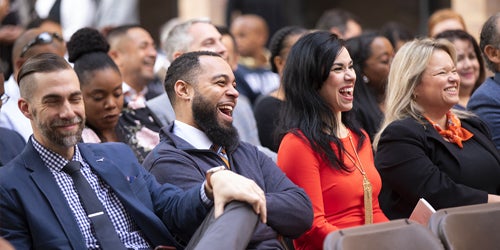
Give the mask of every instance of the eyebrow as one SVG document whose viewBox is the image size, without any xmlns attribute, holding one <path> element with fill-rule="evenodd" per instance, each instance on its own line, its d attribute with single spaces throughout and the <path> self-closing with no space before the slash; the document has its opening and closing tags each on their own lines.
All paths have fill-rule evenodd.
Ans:
<svg viewBox="0 0 500 250">
<path fill-rule="evenodd" d="M 43 95 L 42 100 L 54 98 L 52 99 L 59 99 L 64 98 L 64 97 L 58 94 L 49 94 L 44 96 Z M 74 92 L 70 94 L 70 98 L 77 96 L 81 96 L 82 95 L 81 91 L 78 91 Z"/>
<path fill-rule="evenodd" d="M 388 56 L 390 55 L 390 52 L 384 52 L 377 57 Z"/>
<path fill-rule="evenodd" d="M 91 94 L 98 93 L 102 93 L 109 92 L 105 89 L 99 88 L 95 88 L 97 89 L 92 89 L 94 90 L 90 91 Z M 122 89 L 122 85 L 120 85 L 112 89 L 112 91 L 120 90 L 124 90 Z"/>
<path fill-rule="evenodd" d="M 222 36 L 218 39 L 214 37 L 210 37 L 206 38 L 201 41 L 202 44 L 206 42 L 219 41 L 222 39 Z"/>
<path fill-rule="evenodd" d="M 344 66 L 344 63 L 338 62 L 337 63 L 335 62 L 334 61 L 333 66 Z M 353 61 L 352 60 L 348 62 L 347 65 L 349 65 L 353 64 Z"/>
<path fill-rule="evenodd" d="M 230 78 L 229 75 L 225 74 L 219 74 L 214 76 L 213 75 L 212 80 L 216 80 L 220 78 L 225 78 L 223 79 L 228 80 Z"/>
</svg>

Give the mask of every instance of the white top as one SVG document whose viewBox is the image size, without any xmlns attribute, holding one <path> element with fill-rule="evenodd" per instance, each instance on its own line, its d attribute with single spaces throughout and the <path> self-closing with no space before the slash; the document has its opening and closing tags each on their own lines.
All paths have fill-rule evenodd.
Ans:
<svg viewBox="0 0 500 250">
<path fill-rule="evenodd" d="M 60 10 L 61 16 L 61 24 L 64 40 L 68 41 L 74 32 L 81 28 L 86 27 L 93 27 L 93 23 L 96 11 L 96 6 L 94 0 L 79 0 L 77 1 L 62 1 Z M 46 18 L 48 15 L 55 1 L 56 0 L 37 0 L 35 3 L 35 9 L 38 15 L 42 18 Z"/>
<path fill-rule="evenodd" d="M 177 120 L 174 121 L 173 129 L 173 133 L 189 143 L 194 147 L 197 149 L 210 149 L 211 145 L 213 144 L 211 140 L 208 138 L 204 132 L 192 126 Z"/>
<path fill-rule="evenodd" d="M 20 96 L 19 87 L 13 76 L 11 75 L 4 85 L 5 89 L 5 93 L 10 97 L 6 103 L 2 105 L 0 113 L 0 127 L 2 127 L 13 130 L 17 132 L 22 135 L 26 142 L 33 133 L 31 125 L 30 120 L 24 116 L 18 107 L 18 101 Z"/>
<path fill-rule="evenodd" d="M 71 35 L 79 29 L 85 27 L 91 27 L 101 29 L 107 26 L 118 26 L 126 24 L 135 24 L 139 23 L 139 0 L 102 0 L 98 1 L 94 0 L 63 0 L 61 3 L 61 7 L 60 11 L 61 15 L 61 24 L 63 31 L 63 36 L 66 41 L 69 41 Z M 38 15 L 43 18 L 47 17 L 55 1 L 56 0 L 37 0 L 35 3 L 35 9 Z"/>
</svg>

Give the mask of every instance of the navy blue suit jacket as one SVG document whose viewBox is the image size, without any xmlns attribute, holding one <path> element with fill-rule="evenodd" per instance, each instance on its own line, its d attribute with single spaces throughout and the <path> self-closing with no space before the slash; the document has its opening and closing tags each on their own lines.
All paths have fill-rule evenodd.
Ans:
<svg viewBox="0 0 500 250">
<path fill-rule="evenodd" d="M 184 192 L 175 186 L 168 184 L 160 185 L 153 176 L 146 171 L 137 161 L 127 145 L 120 143 L 103 143 L 99 144 L 78 144 L 82 156 L 96 174 L 110 186 L 150 243 L 154 246 L 161 245 L 172 245 L 180 247 L 175 241 L 173 235 L 183 240 L 189 239 L 209 211 L 201 201 L 199 190 L 201 186 L 195 187 Z M 17 249 L 86 249 L 85 243 L 76 221 L 69 206 L 49 169 L 44 164 L 30 141 L 21 155 L 0 169 L 0 236 L 5 238 Z"/>
<path fill-rule="evenodd" d="M 11 160 L 21 153 L 26 143 L 23 137 L 18 133 L 16 131 L 0 127 L 0 166 L 5 165 Z"/>
</svg>

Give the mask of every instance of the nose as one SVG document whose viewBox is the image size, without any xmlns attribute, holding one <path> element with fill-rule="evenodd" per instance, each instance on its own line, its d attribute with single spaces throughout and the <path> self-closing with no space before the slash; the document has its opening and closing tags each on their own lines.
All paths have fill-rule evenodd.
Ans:
<svg viewBox="0 0 500 250">
<path fill-rule="evenodd" d="M 223 56 L 223 58 L 227 59 L 227 53 L 228 55 L 227 49 L 221 41 L 217 41 L 216 46 L 216 52 L 222 56 Z"/>
<path fill-rule="evenodd" d="M 460 79 L 459 74 L 456 72 L 452 72 L 449 77 L 449 81 L 452 82 L 458 82 L 459 84 Z"/>
<path fill-rule="evenodd" d="M 232 96 L 235 98 L 238 98 L 239 94 L 238 89 L 237 91 L 236 87 L 231 84 L 230 84 L 229 88 L 226 92 L 227 95 Z"/>
<path fill-rule="evenodd" d="M 346 79 L 344 80 L 354 80 L 355 82 L 356 78 L 356 74 L 354 70 L 355 69 L 347 69 L 345 72 L 344 78 Z"/>
<path fill-rule="evenodd" d="M 104 108 L 107 109 L 111 109 L 111 110 L 116 108 L 117 106 L 117 102 L 115 98 L 111 96 L 109 96 L 106 100 L 104 104 Z"/>
<path fill-rule="evenodd" d="M 148 46 L 148 48 L 147 52 L 149 56 L 151 56 L 156 57 L 157 55 L 157 51 L 154 45 L 150 45 L 152 46 Z"/>
<path fill-rule="evenodd" d="M 76 115 L 72 102 L 71 104 L 68 99 L 62 104 L 60 109 L 59 116 L 64 119 L 71 119 L 75 117 Z"/>
<path fill-rule="evenodd" d="M 472 64 L 471 59 L 470 59 L 467 57 L 463 59 L 463 64 L 465 68 L 467 68 L 471 66 Z"/>
</svg>

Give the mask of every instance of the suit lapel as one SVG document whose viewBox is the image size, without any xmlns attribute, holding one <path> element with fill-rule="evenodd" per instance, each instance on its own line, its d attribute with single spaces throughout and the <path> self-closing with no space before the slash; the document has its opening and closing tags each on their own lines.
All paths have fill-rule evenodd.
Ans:
<svg viewBox="0 0 500 250">
<path fill-rule="evenodd" d="M 113 189 L 113 190 L 121 199 L 125 199 L 127 202 L 131 202 L 135 198 L 133 192 L 128 183 L 127 177 L 123 172 L 114 162 L 114 161 L 102 152 L 98 150 L 94 150 L 90 149 L 87 145 L 79 144 L 79 148 L 82 156 L 89 165 L 98 176 Z"/>
<path fill-rule="evenodd" d="M 435 141 L 443 146 L 458 164 L 459 160 L 455 154 L 454 155 L 454 151 L 452 147 L 456 147 L 456 145 L 452 143 L 445 142 L 443 138 L 432 125 L 427 120 L 425 126 L 426 135 L 428 139 Z"/>
<path fill-rule="evenodd" d="M 110 158 L 110 155 L 98 150 L 93 150 L 89 145 L 79 144 L 79 148 L 82 155 L 86 161 L 100 178 L 110 186 L 125 207 L 127 211 L 132 217 L 139 227 L 144 231 L 144 235 L 155 245 L 165 244 L 165 238 L 172 240 L 173 238 L 162 221 L 160 219 L 153 211 L 140 201 L 141 200 L 131 188 L 127 173 L 136 173 L 127 167 L 123 170 Z M 120 157 L 118 154 L 114 157 Z"/>
<path fill-rule="evenodd" d="M 37 151 L 34 148 L 31 142 L 29 142 L 22 154 L 26 168 L 32 171 L 30 176 L 36 186 L 47 201 L 65 234 L 69 241 L 73 246 L 75 248 L 85 247 L 84 239 L 81 233 L 74 234 L 76 232 L 80 232 L 80 230 L 74 216 L 67 216 L 73 214 L 67 202 L 54 177 L 48 168 L 39 156 Z"/>
</svg>

